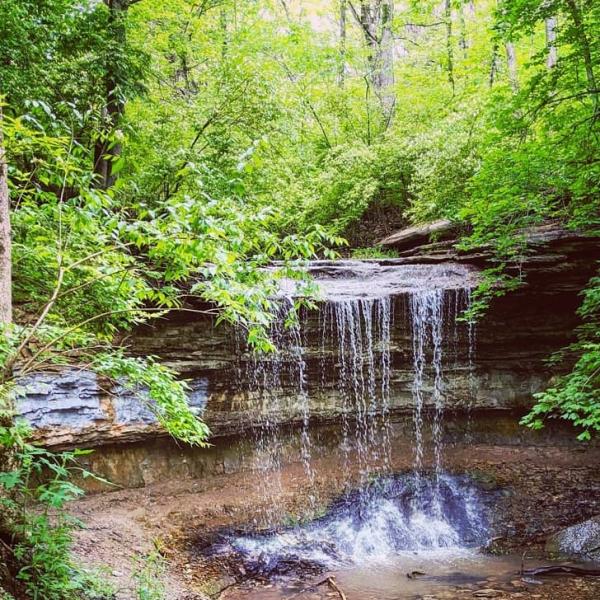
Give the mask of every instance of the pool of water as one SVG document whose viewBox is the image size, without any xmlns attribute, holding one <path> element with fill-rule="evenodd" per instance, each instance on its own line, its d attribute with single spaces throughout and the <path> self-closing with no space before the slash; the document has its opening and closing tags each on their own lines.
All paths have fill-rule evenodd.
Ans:
<svg viewBox="0 0 600 600">
<path fill-rule="evenodd" d="M 483 554 L 475 550 L 462 550 L 453 548 L 427 551 L 411 552 L 400 552 L 394 558 L 382 564 L 354 565 L 347 568 L 328 571 L 320 575 L 307 578 L 279 578 L 268 583 L 246 585 L 232 591 L 225 596 L 230 600 L 250 599 L 255 600 L 312 600 L 341 597 L 330 585 L 322 582 L 331 575 L 348 600 L 413 600 L 430 597 L 441 600 L 445 598 L 473 598 L 473 592 L 484 589 L 492 589 L 498 591 L 498 597 L 508 598 L 512 592 L 518 594 L 529 588 L 543 587 L 544 581 L 540 579 L 534 581 L 522 580 L 519 574 L 521 566 L 521 556 L 496 557 Z M 528 560 L 527 565 L 530 569 L 538 564 Z"/>
</svg>

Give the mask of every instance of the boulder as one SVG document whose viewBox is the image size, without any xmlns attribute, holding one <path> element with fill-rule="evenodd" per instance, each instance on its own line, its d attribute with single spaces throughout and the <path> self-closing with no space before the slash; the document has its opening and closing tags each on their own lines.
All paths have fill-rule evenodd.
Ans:
<svg viewBox="0 0 600 600">
<path fill-rule="evenodd" d="M 553 555 L 560 556 L 566 558 L 571 558 L 596 561 L 600 561 L 600 515 L 597 516 L 562 530 L 550 537 L 546 543 L 546 551 Z"/>
<path fill-rule="evenodd" d="M 393 247 L 397 249 L 404 249 L 424 243 L 429 242 L 432 237 L 439 239 L 453 236 L 456 232 L 456 225 L 452 222 L 448 220 L 442 219 L 423 225 L 406 228 L 392 234 L 388 236 L 379 242 L 380 245 Z"/>
</svg>

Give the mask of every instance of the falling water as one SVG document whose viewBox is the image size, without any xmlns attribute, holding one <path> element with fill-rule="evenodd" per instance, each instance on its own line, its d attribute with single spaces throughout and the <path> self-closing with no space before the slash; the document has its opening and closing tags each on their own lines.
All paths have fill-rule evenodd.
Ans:
<svg viewBox="0 0 600 600">
<path fill-rule="evenodd" d="M 412 328 L 414 375 L 412 390 L 414 402 L 415 453 L 414 464 L 417 478 L 423 469 L 424 442 L 423 438 L 425 399 L 426 388 L 425 383 L 428 355 L 431 359 L 432 379 L 430 397 L 433 410 L 432 435 L 435 474 L 438 478 L 442 471 L 442 435 L 444 400 L 444 387 L 442 361 L 443 356 L 444 306 L 444 294 L 442 289 L 417 291 L 410 296 L 410 309 Z"/>
<path fill-rule="evenodd" d="M 468 366 L 469 371 L 468 380 L 469 381 L 468 388 L 469 388 L 467 402 L 467 429 L 466 431 L 467 441 L 470 441 L 472 436 L 472 409 L 477 390 L 477 383 L 475 375 L 476 347 L 476 337 L 477 333 L 476 324 L 471 315 L 467 315 L 467 326 L 468 334 L 467 338 Z M 473 301 L 472 288 L 466 289 L 466 311 L 471 310 Z"/>
<path fill-rule="evenodd" d="M 343 496 L 326 516 L 306 525 L 289 528 L 281 532 L 259 535 L 227 536 L 216 550 L 222 552 L 236 551 L 250 572 L 265 575 L 288 573 L 296 566 L 301 573 L 309 564 L 328 569 L 352 566 L 381 565 L 397 560 L 399 556 L 412 556 L 416 552 L 431 554 L 449 552 L 466 551 L 484 542 L 487 532 L 487 522 L 484 504 L 493 502 L 491 497 L 484 499 L 467 479 L 442 475 L 437 482 L 421 478 L 421 503 L 417 511 L 414 507 L 415 476 L 385 477 L 366 489 Z"/>
<path fill-rule="evenodd" d="M 361 480 L 365 483 L 376 469 L 389 469 L 390 463 L 389 403 L 390 375 L 390 339 L 392 302 L 389 297 L 379 298 L 353 298 L 329 303 L 335 325 L 334 335 L 337 342 L 337 386 L 342 398 L 343 407 L 342 442 L 346 465 L 349 460 L 349 453 L 353 448 L 356 453 Z M 354 423 L 354 431 L 351 431 L 351 419 Z"/>
<path fill-rule="evenodd" d="M 311 456 L 311 443 L 309 427 L 310 415 L 309 398 L 306 387 L 306 366 L 301 326 L 296 313 L 293 300 L 288 297 L 283 297 L 278 304 L 278 312 L 270 327 L 270 335 L 276 350 L 267 356 L 251 351 L 242 380 L 247 392 L 255 399 L 256 426 L 254 430 L 256 450 L 256 457 L 254 468 L 261 474 L 257 479 L 261 494 L 265 501 L 262 512 L 257 520 L 264 526 L 268 526 L 279 516 L 277 511 L 278 499 L 283 489 L 281 474 L 283 445 L 279 419 L 282 408 L 281 392 L 284 376 L 294 383 L 296 394 L 298 398 L 301 422 L 301 458 L 308 481 L 312 484 L 314 480 Z"/>
<path fill-rule="evenodd" d="M 301 437 L 301 457 L 305 474 L 312 490 L 314 483 L 314 472 L 312 466 L 312 446 L 310 434 L 310 410 L 309 397 L 307 389 L 306 370 L 306 362 L 304 356 L 304 348 L 300 323 L 295 312 L 289 324 L 289 334 L 292 344 L 292 356 L 293 360 L 291 368 L 292 374 L 291 379 L 297 382 L 297 386 L 301 418 L 302 422 Z M 312 506 L 314 507 L 315 498 L 312 492 L 309 497 Z M 292 302 L 287 313 L 294 310 Z"/>
<path fill-rule="evenodd" d="M 318 373 L 307 367 L 307 320 L 296 316 L 292 298 L 281 296 L 278 317 L 272 325 L 271 335 L 277 349 L 274 354 L 247 362 L 247 381 L 258 402 L 257 440 L 259 481 L 263 495 L 273 507 L 282 491 L 282 433 L 278 425 L 282 410 L 282 392 L 286 390 L 298 411 L 300 458 L 315 508 L 315 476 L 311 430 L 311 396 L 313 388 L 329 394 L 331 385 L 340 397 L 341 447 L 346 482 L 352 483 L 351 471 L 359 471 L 358 489 L 349 488 L 340 503 L 325 518 L 281 534 L 235 537 L 229 541 L 237 550 L 253 560 L 276 561 L 287 556 L 329 565 L 368 560 L 401 551 L 454 547 L 480 541 L 486 530 L 478 492 L 468 481 L 451 477 L 444 470 L 444 407 L 446 394 L 445 369 L 460 367 L 459 350 L 467 343 L 471 397 L 475 355 L 475 327 L 462 327 L 457 317 L 472 302 L 469 288 L 448 291 L 428 285 L 412 286 L 404 292 L 407 302 L 396 305 L 392 292 L 377 296 L 348 292 L 343 281 L 333 279 L 337 292 L 328 298 L 319 314 Z M 414 457 L 412 474 L 397 478 L 392 472 L 391 416 L 392 334 L 399 329 L 412 340 Z M 263 525 L 276 522 L 274 509 L 265 514 Z M 426 467 L 425 456 L 432 456 L 431 474 Z M 399 311 L 401 321 L 394 326 L 394 313 Z M 407 277 L 423 271 L 408 271 Z M 454 363 L 448 360 L 454 351 Z"/>
</svg>

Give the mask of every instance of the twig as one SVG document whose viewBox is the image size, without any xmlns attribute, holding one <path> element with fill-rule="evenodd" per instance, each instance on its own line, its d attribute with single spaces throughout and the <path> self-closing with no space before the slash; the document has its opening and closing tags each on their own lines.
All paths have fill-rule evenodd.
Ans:
<svg viewBox="0 0 600 600">
<path fill-rule="evenodd" d="M 316 583 L 314 583 L 304 588 L 295 594 L 290 596 L 288 600 L 292 600 L 303 594 L 308 591 L 313 590 L 316 588 L 326 584 L 340 596 L 340 600 L 347 600 L 346 596 L 342 589 L 338 586 L 335 580 L 335 576 L 331 575 Z"/>
<path fill-rule="evenodd" d="M 341 588 L 339 587 L 335 581 L 335 578 L 336 577 L 332 576 L 327 578 L 327 582 L 330 587 L 339 594 L 341 600 L 347 600 L 347 598 L 345 594 Z"/>
<path fill-rule="evenodd" d="M 9 553 L 14 554 L 14 550 L 1 538 L 0 537 L 0 542 Z"/>
</svg>

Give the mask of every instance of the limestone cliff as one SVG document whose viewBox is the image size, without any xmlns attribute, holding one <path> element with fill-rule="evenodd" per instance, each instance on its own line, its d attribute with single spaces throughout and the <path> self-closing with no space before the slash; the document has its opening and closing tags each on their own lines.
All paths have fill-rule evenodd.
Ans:
<svg viewBox="0 0 600 600">
<path fill-rule="evenodd" d="M 430 285 L 444 290 L 445 382 L 445 410 L 522 410 L 531 403 L 533 393 L 543 388 L 552 375 L 544 360 L 572 339 L 580 291 L 594 273 L 600 250 L 597 240 L 551 227 L 543 227 L 529 233 L 531 252 L 520 266 L 524 284 L 519 290 L 496 300 L 485 317 L 472 332 L 454 322 L 468 301 L 468 289 L 474 286 L 489 257 L 485 251 L 462 254 L 456 251 L 451 240 L 432 243 L 412 231 L 411 247 L 406 249 L 406 236 L 400 236 L 404 248 L 397 259 L 363 261 L 315 262 L 309 268 L 331 302 L 350 297 L 366 298 L 383 290 L 390 296 L 393 315 L 390 344 L 390 410 L 401 413 L 412 411 L 413 358 L 408 302 L 413 291 Z M 231 327 L 217 326 L 208 318 L 190 318 L 188 313 L 178 313 L 135 332 L 129 341 L 132 353 L 156 355 L 192 382 L 191 401 L 211 427 L 214 436 L 236 433 L 252 426 L 258 416 L 270 411 L 274 420 L 285 423 L 303 419 L 296 382 L 285 375 L 296 355 L 278 357 L 281 376 L 272 394 L 280 399 L 276 405 L 265 401 L 264 390 L 251 382 L 255 362 Z M 25 393 L 20 405 L 22 414 L 37 428 L 37 437 L 49 446 L 93 446 L 153 438 L 161 434 L 150 410 L 119 386 L 99 381 L 93 374 L 72 369 L 56 374 L 37 374 L 22 382 Z M 334 345 L 324 344 L 323 312 L 308 312 L 303 315 L 304 356 L 311 419 L 329 422 L 344 412 L 344 401 L 331 376 L 339 366 L 340 356 Z"/>
</svg>

